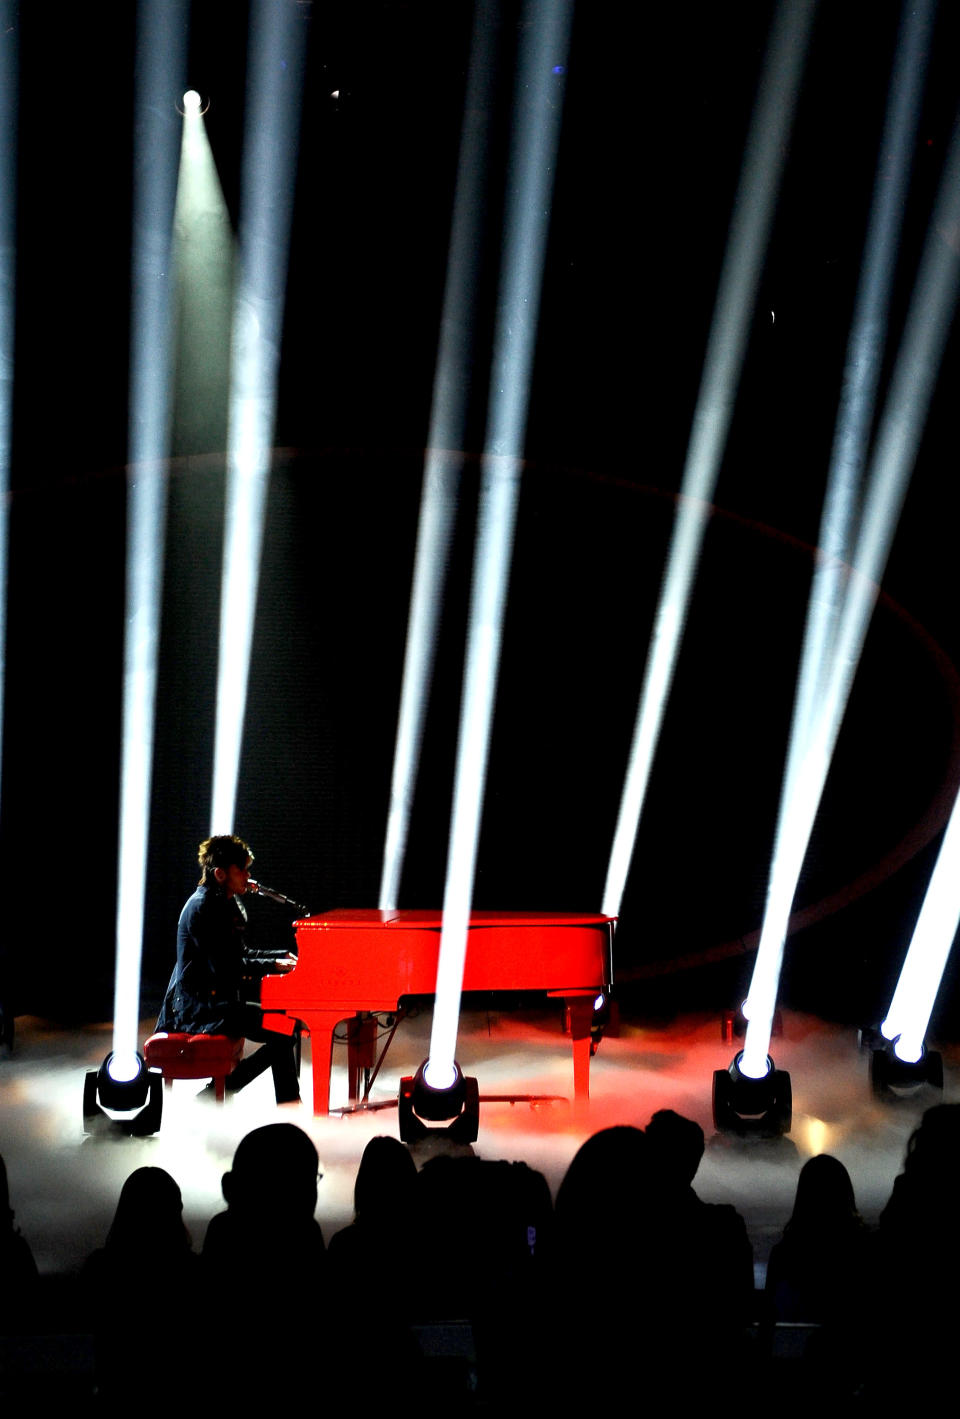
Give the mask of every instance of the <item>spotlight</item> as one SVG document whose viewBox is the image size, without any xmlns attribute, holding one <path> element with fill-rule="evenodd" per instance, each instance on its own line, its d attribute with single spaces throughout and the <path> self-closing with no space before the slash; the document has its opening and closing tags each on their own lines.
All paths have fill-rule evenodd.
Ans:
<svg viewBox="0 0 960 1419">
<path fill-rule="evenodd" d="M 83 1100 L 84 1133 L 92 1132 L 95 1119 L 101 1127 L 105 1121 L 130 1136 L 145 1136 L 159 1131 L 162 1113 L 162 1075 L 159 1070 L 149 1069 L 140 1053 L 122 1058 L 111 1050 L 98 1070 L 88 1071 L 85 1077 Z"/>
<path fill-rule="evenodd" d="M 176 105 L 178 111 L 182 116 L 194 118 L 202 116 L 206 114 L 210 106 L 209 99 L 205 100 L 198 91 L 191 89 L 183 93 L 180 103 Z"/>
<path fill-rule="evenodd" d="M 444 1132 L 453 1141 L 467 1143 L 476 1142 L 479 1125 L 479 1096 L 477 1079 L 464 1076 L 459 1065 L 454 1061 L 451 1081 L 440 1087 L 426 1080 L 430 1060 L 425 1060 L 414 1075 L 401 1078 L 398 1102 L 400 1140 L 407 1143 L 420 1141 L 432 1132 Z M 446 1129 L 429 1129 L 426 1124 L 448 1121 Z"/>
<path fill-rule="evenodd" d="M 879 1100 L 890 1102 L 911 1095 L 924 1084 L 943 1090 L 943 1065 L 940 1053 L 921 1046 L 915 1058 L 905 1058 L 899 1053 L 901 1036 L 892 1041 L 884 1039 L 878 1032 L 865 1030 L 861 1032 L 861 1042 L 871 1048 L 870 1080 L 873 1094 Z"/>
<path fill-rule="evenodd" d="M 759 1078 L 753 1078 L 742 1072 L 743 1051 L 739 1051 L 727 1069 L 715 1071 L 713 1086 L 713 1122 L 719 1132 L 768 1137 L 775 1137 L 789 1132 L 792 1120 L 792 1088 L 789 1073 L 776 1069 L 772 1059 L 768 1054 L 766 1073 Z"/>
</svg>

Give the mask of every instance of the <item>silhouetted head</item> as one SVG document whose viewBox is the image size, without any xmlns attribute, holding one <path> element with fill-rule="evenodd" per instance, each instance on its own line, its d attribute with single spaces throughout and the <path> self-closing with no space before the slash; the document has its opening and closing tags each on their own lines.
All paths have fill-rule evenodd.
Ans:
<svg viewBox="0 0 960 1419">
<path fill-rule="evenodd" d="M 312 1220 L 317 1201 L 318 1155 L 313 1142 L 304 1131 L 290 1123 L 274 1123 L 253 1130 L 241 1140 L 235 1152 L 232 1169 L 222 1177 L 222 1190 L 231 1212 L 240 1212 L 248 1216 L 281 1217 L 289 1221 Z"/>
<path fill-rule="evenodd" d="M 161 1257 L 166 1247 L 189 1247 L 190 1239 L 182 1219 L 182 1199 L 179 1185 L 165 1170 L 155 1167 L 143 1167 L 132 1172 L 123 1185 L 114 1218 L 106 1239 L 107 1248 L 127 1255 L 146 1251 Z"/>
<path fill-rule="evenodd" d="M 615 1126 L 600 1131 L 585 1141 L 572 1160 L 558 1190 L 555 1210 L 557 1222 L 570 1232 L 588 1228 L 602 1231 L 606 1221 L 617 1223 L 631 1215 L 637 1203 L 646 1196 L 651 1184 L 651 1147 L 642 1130 L 627 1126 Z"/>
<path fill-rule="evenodd" d="M 852 1182 L 846 1168 L 840 1160 L 830 1155 L 822 1154 L 809 1159 L 804 1165 L 799 1175 L 793 1211 L 788 1227 L 821 1229 L 840 1226 L 859 1219 Z"/>
<path fill-rule="evenodd" d="M 908 1141 L 904 1172 L 914 1176 L 923 1174 L 946 1184 L 955 1185 L 960 1166 L 960 1104 L 939 1104 L 925 1111 L 920 1124 Z"/>
<path fill-rule="evenodd" d="M 667 1108 L 654 1113 L 644 1132 L 653 1148 L 658 1165 L 669 1181 L 685 1185 L 691 1184 L 703 1156 L 705 1144 L 703 1129 L 695 1121 L 688 1119 Z"/>
<path fill-rule="evenodd" d="M 371 1139 L 365 1147 L 359 1166 L 354 1188 L 354 1210 L 358 1220 L 377 1222 L 387 1217 L 395 1221 L 402 1216 L 413 1197 L 416 1184 L 417 1170 L 410 1153 L 403 1143 L 389 1136 L 378 1136 Z"/>
</svg>

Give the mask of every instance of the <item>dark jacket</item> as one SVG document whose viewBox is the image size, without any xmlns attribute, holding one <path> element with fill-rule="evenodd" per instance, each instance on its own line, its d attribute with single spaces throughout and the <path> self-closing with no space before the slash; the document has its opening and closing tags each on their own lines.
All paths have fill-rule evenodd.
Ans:
<svg viewBox="0 0 960 1419">
<path fill-rule="evenodd" d="M 219 884 L 200 885 L 184 906 L 179 919 L 177 942 L 177 963 L 170 980 L 157 1024 L 157 1030 L 211 1034 L 242 1034 L 245 910 L 237 897 L 227 898 Z"/>
</svg>

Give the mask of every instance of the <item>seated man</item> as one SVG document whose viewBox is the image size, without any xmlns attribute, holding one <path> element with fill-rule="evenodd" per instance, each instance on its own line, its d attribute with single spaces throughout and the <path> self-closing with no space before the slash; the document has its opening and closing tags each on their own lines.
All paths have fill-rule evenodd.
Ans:
<svg viewBox="0 0 960 1419">
<path fill-rule="evenodd" d="M 264 1028 L 261 1007 L 244 1001 L 243 976 L 252 967 L 273 972 L 287 972 L 296 964 L 293 955 L 251 958 L 245 952 L 243 933 L 247 918 L 241 899 L 248 889 L 252 854 L 247 844 L 237 836 L 219 835 L 200 843 L 198 858 L 203 873 L 197 889 L 185 904 L 178 921 L 177 960 L 157 1023 L 157 1031 L 218 1034 L 264 1042 L 264 1048 L 241 1061 L 226 1081 L 226 1090 L 235 1093 L 268 1067 L 272 1069 L 277 1103 L 300 1101 L 294 1040 Z"/>
</svg>

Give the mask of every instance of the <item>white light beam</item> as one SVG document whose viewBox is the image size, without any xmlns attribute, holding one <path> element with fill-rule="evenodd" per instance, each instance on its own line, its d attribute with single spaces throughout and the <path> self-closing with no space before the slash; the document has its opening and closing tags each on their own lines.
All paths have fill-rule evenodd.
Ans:
<svg viewBox="0 0 960 1419">
<path fill-rule="evenodd" d="M 936 0 L 906 0 L 897 42 L 883 134 L 879 151 L 860 278 L 846 354 L 844 374 L 819 537 L 820 556 L 816 565 L 807 616 L 783 799 L 788 800 L 802 756 L 801 748 L 815 717 L 844 598 L 861 498 L 861 489 L 887 332 L 891 289 L 904 216 L 936 4 Z"/>
<path fill-rule="evenodd" d="M 19 44 L 18 5 L 12 0 L 3 0 L 0 10 L 0 766 L 2 762 L 5 688 L 6 628 L 8 568 L 10 465 L 14 362 L 16 255 L 16 167 L 19 78 Z"/>
<path fill-rule="evenodd" d="M 211 820 L 211 832 L 233 832 L 275 415 L 307 32 L 306 11 L 291 0 L 254 0 L 251 10 L 237 281 L 232 334 L 228 457 Z"/>
<path fill-rule="evenodd" d="M 502 630 L 520 483 L 524 443 L 572 16 L 572 0 L 556 0 L 546 8 L 529 0 L 523 12 L 511 152 L 509 160 L 500 294 L 495 331 L 469 621 L 435 1003 L 426 1080 L 433 1087 L 447 1087 L 452 1082 L 464 964 Z"/>
<path fill-rule="evenodd" d="M 762 980 L 772 977 L 771 964 L 781 961 L 793 900 L 832 756 L 832 743 L 839 726 L 819 726 L 819 718 L 826 708 L 827 687 L 852 560 L 863 477 L 886 335 L 891 288 L 901 231 L 935 7 L 931 0 L 906 6 L 899 35 L 878 161 L 861 273 L 850 334 L 820 530 L 820 550 L 809 602 L 758 957 Z M 753 988 L 743 1008 L 748 1019 L 756 1013 Z M 756 1068 L 761 1066 L 760 1046 L 747 1057 Z"/>
<path fill-rule="evenodd" d="M 908 485 L 917 454 L 956 303 L 960 273 L 960 251 L 956 235 L 960 228 L 960 119 L 954 129 L 889 390 L 877 432 L 853 559 L 855 572 L 849 579 L 823 683 L 815 726 L 809 732 L 798 779 L 810 778 L 804 792 L 809 800 L 822 791 Z M 749 1022 L 743 1060 L 743 1072 L 764 1071 L 783 954 L 786 924 L 781 902 L 777 922 L 760 942 L 749 995 Z"/>
<path fill-rule="evenodd" d="M 123 699 L 113 1048 L 117 1078 L 134 1076 L 140 1008 L 140 979 L 147 861 L 166 504 L 166 468 L 172 388 L 172 240 L 181 127 L 175 106 L 186 60 L 186 7 L 178 0 L 139 0 L 136 61 L 130 393 Z"/>
<path fill-rule="evenodd" d="M 440 335 L 424 473 L 398 721 L 379 898 L 380 910 L 393 910 L 397 907 L 437 638 L 437 632 L 459 491 L 461 458 L 457 451 L 463 448 L 476 303 L 476 270 L 482 225 L 490 106 L 493 84 L 498 5 L 495 0 L 482 0 L 476 5 L 442 313 Z"/>
<path fill-rule="evenodd" d="M 761 84 L 752 118 L 716 301 L 686 459 L 677 515 L 653 629 L 601 907 L 603 914 L 618 918 L 662 721 L 671 686 L 708 516 L 733 411 L 765 252 L 817 0 L 781 0 L 775 17 Z"/>
<path fill-rule="evenodd" d="M 889 1040 L 896 1040 L 895 1053 L 907 1062 L 916 1062 L 922 1055 L 924 1039 L 943 974 L 960 921 L 960 800 L 959 796 L 953 809 L 894 994 L 880 1031 Z"/>
</svg>

